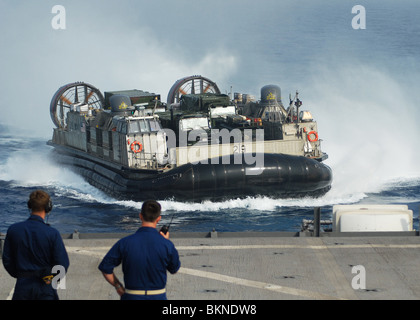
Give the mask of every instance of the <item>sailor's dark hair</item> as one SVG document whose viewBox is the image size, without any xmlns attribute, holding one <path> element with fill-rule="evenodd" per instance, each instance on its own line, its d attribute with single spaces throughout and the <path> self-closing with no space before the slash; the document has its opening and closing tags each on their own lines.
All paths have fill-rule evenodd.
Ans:
<svg viewBox="0 0 420 320">
<path fill-rule="evenodd" d="M 157 201 L 153 200 L 148 200 L 143 203 L 141 211 L 144 221 L 149 222 L 153 222 L 160 216 L 161 212 L 161 206 Z"/>
<path fill-rule="evenodd" d="M 27 203 L 28 208 L 33 212 L 37 212 L 44 211 L 48 214 L 52 209 L 52 203 L 49 194 L 42 190 L 38 190 L 34 191 L 30 194 L 29 199 Z"/>
</svg>

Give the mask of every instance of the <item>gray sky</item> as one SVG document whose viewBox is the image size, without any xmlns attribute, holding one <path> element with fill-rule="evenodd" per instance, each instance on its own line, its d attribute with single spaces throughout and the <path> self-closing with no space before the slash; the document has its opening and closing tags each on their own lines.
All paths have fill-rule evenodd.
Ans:
<svg viewBox="0 0 420 320">
<path fill-rule="evenodd" d="M 88 82 L 102 90 L 141 89 L 161 94 L 163 102 L 172 84 L 178 79 L 193 74 L 200 74 L 214 80 L 224 92 L 231 87 L 257 95 L 261 86 L 273 82 L 281 86 L 290 85 L 285 94 L 312 81 L 320 64 L 331 63 L 342 64 L 344 54 L 347 67 L 354 61 L 368 63 L 385 60 L 387 51 L 389 28 L 395 28 L 396 23 L 418 36 L 419 24 L 412 23 L 417 16 L 410 16 L 410 8 L 381 5 L 393 2 L 374 0 L 357 2 L 366 5 L 368 16 L 366 31 L 353 31 L 351 27 L 353 1 L 267 0 L 260 1 L 250 0 L 122 0 L 118 1 L 94 0 L 64 0 L 59 2 L 47 0 L 0 0 L 0 83 L 2 93 L 0 97 L 0 122 L 26 128 L 37 136 L 50 137 L 52 125 L 49 115 L 49 103 L 56 90 L 62 85 L 76 81 Z M 56 15 L 50 11 L 57 4 L 63 5 L 66 11 L 66 30 L 55 30 L 50 23 Z M 376 15 L 379 7 L 389 11 L 389 24 L 374 22 L 384 17 Z M 396 37 L 391 43 L 396 46 L 410 46 L 402 42 L 408 37 Z M 369 47 L 372 38 L 377 40 Z M 399 63 L 393 58 L 390 64 Z M 417 60 L 414 64 L 418 71 Z M 409 0 L 404 3 L 416 3 Z"/>
</svg>

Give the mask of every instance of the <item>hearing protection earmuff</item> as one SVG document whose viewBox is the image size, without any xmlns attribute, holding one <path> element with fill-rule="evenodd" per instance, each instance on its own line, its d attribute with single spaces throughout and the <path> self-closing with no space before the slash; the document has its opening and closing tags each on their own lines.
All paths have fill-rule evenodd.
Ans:
<svg viewBox="0 0 420 320">
<path fill-rule="evenodd" d="M 53 205 L 51 199 L 50 199 L 47 204 L 45 208 L 45 211 L 47 214 L 51 212 L 53 207 Z"/>
<path fill-rule="evenodd" d="M 53 205 L 51 200 L 50 198 L 44 209 L 47 214 L 51 212 L 53 207 Z M 29 209 L 32 209 L 32 204 L 31 200 L 28 200 L 27 205 Z"/>
</svg>

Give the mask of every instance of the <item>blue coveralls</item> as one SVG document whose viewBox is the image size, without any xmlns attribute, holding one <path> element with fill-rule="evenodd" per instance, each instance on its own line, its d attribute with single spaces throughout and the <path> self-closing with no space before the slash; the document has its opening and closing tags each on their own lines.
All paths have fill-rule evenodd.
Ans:
<svg viewBox="0 0 420 320">
<path fill-rule="evenodd" d="M 9 227 L 5 240 L 2 259 L 4 267 L 11 276 L 17 279 L 12 300 L 54 300 L 58 299 L 57 291 L 53 288 L 51 284 L 46 284 L 41 278 L 46 275 L 51 275 L 52 268 L 56 265 L 62 265 L 67 272 L 69 265 L 69 259 L 60 234 L 57 230 L 44 223 L 44 220 L 39 216 L 35 215 L 31 215 L 26 221 L 14 224 Z"/>
<path fill-rule="evenodd" d="M 174 245 L 171 241 L 164 238 L 155 228 L 149 227 L 141 227 L 134 234 L 121 239 L 113 246 L 103 259 L 98 268 L 106 274 L 112 274 L 114 268 L 122 262 L 122 268 L 124 276 L 124 281 L 126 289 L 137 290 L 160 290 L 166 288 L 167 275 L 166 270 L 172 274 L 176 273 L 181 266 L 178 253 Z M 166 293 L 155 295 L 135 295 L 126 293 L 120 298 L 123 300 L 166 300 Z"/>
</svg>

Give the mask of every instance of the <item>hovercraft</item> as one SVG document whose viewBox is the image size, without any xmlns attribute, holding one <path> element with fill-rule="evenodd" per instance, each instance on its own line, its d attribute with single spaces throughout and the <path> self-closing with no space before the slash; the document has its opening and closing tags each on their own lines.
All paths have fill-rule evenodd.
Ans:
<svg viewBox="0 0 420 320">
<path fill-rule="evenodd" d="M 51 100 L 50 113 L 55 126 L 52 139 L 48 142 L 54 149 L 58 162 L 69 165 L 85 178 L 87 182 L 116 198 L 140 201 L 147 199 L 173 199 L 183 201 L 221 200 L 251 196 L 266 196 L 276 198 L 316 197 L 324 195 L 331 188 L 332 170 L 322 162 L 329 156 L 322 151 L 317 125 L 309 111 L 301 109 L 302 104 L 297 93 L 286 110 L 281 101 L 279 86 L 271 85 L 262 88 L 260 101 L 247 94 L 234 93 L 234 98 L 221 93 L 215 82 L 201 76 L 192 76 L 178 80 L 169 91 L 167 103 L 162 103 L 160 95 L 140 90 L 109 91 L 104 93 L 88 83 L 76 82 L 60 87 Z"/>
</svg>

